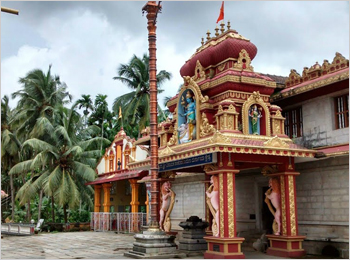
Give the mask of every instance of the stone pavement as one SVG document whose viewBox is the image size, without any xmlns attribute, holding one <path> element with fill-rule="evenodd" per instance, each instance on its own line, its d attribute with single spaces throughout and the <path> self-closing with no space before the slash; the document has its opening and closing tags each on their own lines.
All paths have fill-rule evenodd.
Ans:
<svg viewBox="0 0 350 260">
<path fill-rule="evenodd" d="M 131 250 L 134 241 L 133 234 L 117 234 L 114 232 L 98 232 L 89 231 L 85 232 L 71 232 L 49 233 L 41 233 L 37 235 L 29 236 L 9 236 L 5 235 L 1 242 L 1 259 L 83 259 L 131 259 L 124 256 L 124 252 Z M 247 248 L 243 248 L 243 252 L 245 253 L 246 259 L 281 259 L 281 257 L 273 257 Z M 203 259 L 203 256 L 186 257 L 189 259 Z"/>
</svg>

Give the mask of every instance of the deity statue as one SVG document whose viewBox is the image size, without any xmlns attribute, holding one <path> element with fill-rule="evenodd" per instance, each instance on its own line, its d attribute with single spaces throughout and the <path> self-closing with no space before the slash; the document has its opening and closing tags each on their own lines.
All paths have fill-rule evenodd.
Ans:
<svg viewBox="0 0 350 260">
<path fill-rule="evenodd" d="M 116 169 L 120 170 L 121 168 L 121 164 L 120 159 L 119 157 L 117 162 L 118 168 Z"/>
<path fill-rule="evenodd" d="M 210 181 L 210 186 L 206 192 L 207 197 L 206 201 L 213 216 L 212 227 L 213 236 L 218 237 L 219 235 L 219 191 L 218 178 L 216 175 L 212 175 Z"/>
<path fill-rule="evenodd" d="M 176 194 L 171 190 L 171 184 L 169 181 L 165 181 L 161 187 L 161 200 L 162 202 L 160 212 L 160 219 L 159 223 L 160 229 L 165 231 L 168 232 L 171 230 L 171 226 L 170 215 L 173 208 L 175 202 L 175 198 Z"/>
<path fill-rule="evenodd" d="M 249 133 L 251 134 L 260 135 L 260 119 L 262 116 L 261 112 L 262 108 L 261 107 L 258 109 L 256 104 L 254 104 L 254 105 L 250 107 L 249 112 L 250 125 L 250 129 Z"/>
<path fill-rule="evenodd" d="M 274 216 L 274 220 L 272 228 L 273 228 L 273 232 L 276 236 L 281 234 L 281 212 L 280 205 L 281 207 L 280 194 L 280 184 L 278 178 L 274 177 L 269 179 L 269 187 L 270 187 L 265 194 L 266 195 L 265 202 L 268 205 L 269 209 Z M 271 205 L 272 202 L 273 207 Z M 273 209 L 274 206 L 275 210 Z"/>
<path fill-rule="evenodd" d="M 185 142 L 189 142 L 195 139 L 196 139 L 195 127 L 196 123 L 196 104 L 194 99 L 193 96 L 189 90 L 186 93 L 186 100 L 185 102 L 183 95 L 181 105 L 182 105 L 184 110 L 184 114 L 178 114 L 185 117 L 186 117 L 186 125 L 182 127 L 187 127 L 188 137 L 187 141 Z M 180 142 L 182 140 L 181 135 L 179 136 L 180 143 L 184 143 L 185 141 Z"/>
</svg>

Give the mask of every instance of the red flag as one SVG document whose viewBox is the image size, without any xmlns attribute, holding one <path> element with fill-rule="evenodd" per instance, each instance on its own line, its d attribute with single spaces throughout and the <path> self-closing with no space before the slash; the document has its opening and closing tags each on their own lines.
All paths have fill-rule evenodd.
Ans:
<svg viewBox="0 0 350 260">
<path fill-rule="evenodd" d="M 224 19 L 224 1 L 222 1 L 222 4 L 220 10 L 220 14 L 218 18 L 216 23 L 217 23 L 222 20 Z"/>
</svg>

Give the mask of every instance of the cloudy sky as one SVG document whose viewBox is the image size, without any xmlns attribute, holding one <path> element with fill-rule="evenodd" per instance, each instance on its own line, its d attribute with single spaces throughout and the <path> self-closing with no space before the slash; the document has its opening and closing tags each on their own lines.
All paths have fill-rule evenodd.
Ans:
<svg viewBox="0 0 350 260">
<path fill-rule="evenodd" d="M 67 84 L 69 91 L 75 100 L 80 98 L 82 94 L 90 94 L 94 99 L 97 94 L 107 95 L 110 108 L 115 98 L 130 91 L 122 84 L 112 79 L 116 74 L 117 65 L 127 63 L 135 53 L 139 57 L 148 52 L 148 41 L 147 20 L 141 10 L 146 1 L 102 1 L 22 2 L 1 1 L 1 6 L 19 10 L 18 16 L 1 12 L 1 97 L 8 95 L 20 89 L 18 79 L 25 76 L 28 71 L 39 68 L 46 72 L 51 63 L 52 72 Z M 258 52 L 252 63 L 256 72 L 288 76 L 291 69 L 296 69 L 300 74 L 305 66 L 310 67 L 317 61 L 322 64 L 324 59 L 333 60 L 336 52 L 340 52 L 344 57 L 349 58 L 349 1 L 259 1 L 253 2 L 225 1 L 225 23 L 229 20 L 233 29 L 250 40 L 257 46 Z M 172 73 L 172 80 L 163 85 L 165 92 L 157 97 L 161 105 L 165 96 L 174 96 L 182 80 L 179 73 L 180 68 L 201 44 L 201 38 L 206 37 L 206 33 L 209 29 L 213 36 L 222 1 L 162 1 L 163 9 L 157 20 L 157 71 L 166 70 Z M 16 100 L 11 100 L 11 107 L 16 106 Z"/>
</svg>

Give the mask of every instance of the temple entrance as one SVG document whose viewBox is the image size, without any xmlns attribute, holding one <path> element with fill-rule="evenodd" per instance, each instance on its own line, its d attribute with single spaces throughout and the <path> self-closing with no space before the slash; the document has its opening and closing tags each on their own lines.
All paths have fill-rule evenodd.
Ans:
<svg viewBox="0 0 350 260">
<path fill-rule="evenodd" d="M 273 216 L 264 200 L 265 200 L 265 195 L 266 191 L 270 188 L 268 186 L 264 186 L 263 188 L 262 186 L 261 193 L 262 203 L 263 203 L 261 211 L 262 221 L 262 230 L 268 234 L 273 234 L 272 225 L 274 220 L 274 216 Z"/>
</svg>

